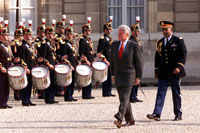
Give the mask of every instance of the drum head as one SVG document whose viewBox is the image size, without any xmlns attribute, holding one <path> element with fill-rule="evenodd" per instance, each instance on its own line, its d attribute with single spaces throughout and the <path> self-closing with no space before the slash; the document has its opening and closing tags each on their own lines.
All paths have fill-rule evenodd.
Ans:
<svg viewBox="0 0 200 133">
<path fill-rule="evenodd" d="M 69 65 L 65 64 L 57 64 L 55 67 L 55 71 L 58 73 L 65 74 L 69 72 L 71 68 L 70 67 Z"/>
<path fill-rule="evenodd" d="M 33 68 L 32 71 L 31 71 L 33 76 L 37 78 L 41 78 L 45 77 L 48 73 L 48 69 L 46 67 L 42 66 L 37 66 Z"/>
<path fill-rule="evenodd" d="M 92 67 L 98 70 L 105 70 L 107 67 L 106 63 L 105 63 L 101 61 L 97 61 L 92 63 Z"/>
<path fill-rule="evenodd" d="M 9 68 L 8 73 L 9 75 L 14 77 L 17 76 L 22 76 L 20 75 L 24 74 L 25 70 L 24 67 L 20 66 L 13 66 Z"/>
<path fill-rule="evenodd" d="M 76 72 L 81 75 L 84 75 L 85 76 L 90 74 L 91 72 L 91 68 L 87 65 L 78 65 L 76 68 Z"/>
</svg>

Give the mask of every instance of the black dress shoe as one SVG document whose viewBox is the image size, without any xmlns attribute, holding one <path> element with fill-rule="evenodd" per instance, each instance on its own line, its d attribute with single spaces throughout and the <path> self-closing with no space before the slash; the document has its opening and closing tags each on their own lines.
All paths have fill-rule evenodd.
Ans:
<svg viewBox="0 0 200 133">
<path fill-rule="evenodd" d="M 121 128 L 122 126 L 122 122 L 118 120 L 115 120 L 114 123 L 117 127 L 117 128 Z"/>
<path fill-rule="evenodd" d="M 59 101 L 53 101 L 53 103 L 59 103 Z"/>
<path fill-rule="evenodd" d="M 111 94 L 109 95 L 103 95 L 103 97 L 115 97 L 117 95 Z"/>
<path fill-rule="evenodd" d="M 12 108 L 12 106 L 7 105 L 7 108 Z"/>
<path fill-rule="evenodd" d="M 90 97 L 86 98 L 88 97 L 82 99 L 94 99 L 96 97 L 91 97 L 93 96 Z"/>
<path fill-rule="evenodd" d="M 54 101 L 45 101 L 46 104 L 54 104 Z"/>
<path fill-rule="evenodd" d="M 152 119 L 154 119 L 156 121 L 160 121 L 160 116 L 157 114 L 147 114 L 147 118 Z"/>
<path fill-rule="evenodd" d="M 74 100 L 72 99 L 66 99 L 63 101 L 71 102 Z"/>
<path fill-rule="evenodd" d="M 122 125 L 123 126 L 125 127 L 135 125 L 135 120 L 131 120 L 133 121 L 130 121 Z"/>
<path fill-rule="evenodd" d="M 43 96 L 38 96 L 38 99 L 45 99 L 45 97 Z"/>
<path fill-rule="evenodd" d="M 175 117 L 174 121 L 178 121 L 182 120 L 182 116 L 175 116 Z"/>
<path fill-rule="evenodd" d="M 109 96 L 114 97 L 117 95 L 112 94 Z"/>
<path fill-rule="evenodd" d="M 72 98 L 72 101 L 79 101 L 76 99 Z"/>
<path fill-rule="evenodd" d="M 29 103 L 22 103 L 22 106 L 29 106 Z"/>
<path fill-rule="evenodd" d="M 144 102 L 136 97 L 135 100 L 137 102 Z"/>
<path fill-rule="evenodd" d="M 37 105 L 31 102 L 28 104 L 31 106 L 35 106 Z"/>
</svg>

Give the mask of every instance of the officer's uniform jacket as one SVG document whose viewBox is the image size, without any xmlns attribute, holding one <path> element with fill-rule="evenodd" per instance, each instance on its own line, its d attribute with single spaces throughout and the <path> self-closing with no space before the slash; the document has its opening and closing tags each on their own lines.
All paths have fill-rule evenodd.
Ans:
<svg viewBox="0 0 200 133">
<path fill-rule="evenodd" d="M 109 35 L 105 34 L 103 34 L 100 38 L 98 43 L 97 52 L 100 53 L 101 52 L 105 57 L 109 62 L 110 60 L 111 52 L 111 48 L 112 42 L 113 42 L 111 37 Z"/>
<path fill-rule="evenodd" d="M 186 60 L 187 50 L 183 39 L 181 38 L 183 37 L 177 37 L 173 35 L 172 36 L 168 43 L 165 47 L 164 44 L 164 39 L 166 38 L 163 38 L 157 42 L 156 46 L 155 61 L 155 73 L 158 74 L 158 78 L 161 79 L 165 79 L 180 78 L 186 76 L 185 70 L 184 68 Z M 173 72 L 175 68 L 179 68 L 180 69 L 180 73 L 178 75 L 174 75 Z"/>
</svg>

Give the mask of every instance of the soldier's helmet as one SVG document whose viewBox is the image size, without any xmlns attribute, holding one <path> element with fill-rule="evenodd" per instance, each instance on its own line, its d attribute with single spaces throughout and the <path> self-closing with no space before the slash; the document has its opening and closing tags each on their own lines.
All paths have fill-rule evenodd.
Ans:
<svg viewBox="0 0 200 133">
<path fill-rule="evenodd" d="M 113 16 L 109 16 L 109 22 L 105 23 L 104 24 L 104 30 L 107 29 L 112 29 L 112 24 Z"/>
<path fill-rule="evenodd" d="M 9 35 L 9 33 L 7 27 L 4 27 L 0 29 L 0 35 Z"/>
<path fill-rule="evenodd" d="M 65 22 L 63 21 L 59 21 L 56 23 L 56 27 L 59 28 L 65 28 Z"/>
<path fill-rule="evenodd" d="M 73 31 L 73 27 L 70 26 L 70 27 L 65 28 L 65 34 L 73 34 L 74 32 Z"/>
<path fill-rule="evenodd" d="M 140 26 L 137 22 L 137 24 L 133 24 L 131 27 L 131 31 L 135 31 L 140 30 Z"/>
<path fill-rule="evenodd" d="M 39 26 L 38 25 L 37 32 L 45 32 L 45 28 L 46 28 L 44 24 Z"/>
<path fill-rule="evenodd" d="M 51 27 L 46 27 L 45 32 L 47 34 L 54 34 L 55 32 L 54 27 L 50 26 Z"/>
<path fill-rule="evenodd" d="M 23 36 L 23 29 L 21 28 L 19 28 L 15 30 L 14 35 L 15 36 Z"/>
<path fill-rule="evenodd" d="M 104 30 L 107 29 L 112 29 L 112 23 L 110 22 L 106 23 L 104 23 Z"/>
<path fill-rule="evenodd" d="M 24 30 L 24 34 L 32 34 L 32 30 L 31 27 L 26 28 Z"/>
</svg>

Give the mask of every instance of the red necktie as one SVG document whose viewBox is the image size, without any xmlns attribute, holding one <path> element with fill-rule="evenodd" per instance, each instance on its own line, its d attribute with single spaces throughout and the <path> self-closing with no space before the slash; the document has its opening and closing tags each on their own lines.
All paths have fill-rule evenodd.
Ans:
<svg viewBox="0 0 200 133">
<path fill-rule="evenodd" d="M 121 47 L 120 47 L 118 55 L 119 55 L 119 59 L 123 58 L 122 57 L 124 47 L 124 43 L 122 41 Z"/>
</svg>

